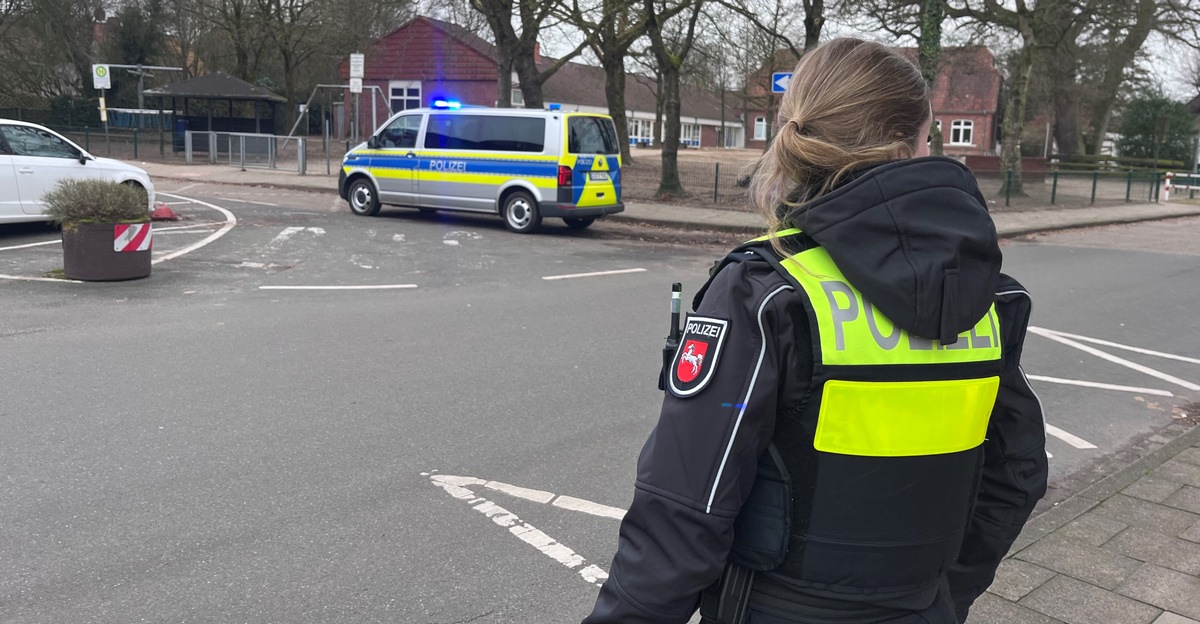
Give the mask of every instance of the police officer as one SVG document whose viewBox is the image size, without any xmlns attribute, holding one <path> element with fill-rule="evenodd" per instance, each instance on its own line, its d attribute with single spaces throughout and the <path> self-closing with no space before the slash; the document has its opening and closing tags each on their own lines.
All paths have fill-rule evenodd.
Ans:
<svg viewBox="0 0 1200 624">
<path fill-rule="evenodd" d="M 759 624 L 828 623 L 950 624 L 963 622 L 1045 490 L 1047 471 L 1042 408 L 1018 364 L 1030 309 L 1029 296 L 1017 282 L 1000 273 L 1001 255 L 986 204 L 970 171 L 954 160 L 928 156 L 926 137 L 932 122 L 928 87 L 913 64 L 880 44 L 839 38 L 804 55 L 781 101 L 779 133 L 759 162 L 749 190 L 769 223 L 768 235 L 730 253 L 698 295 L 666 374 L 667 392 L 659 422 L 640 453 L 633 504 L 621 524 L 618 550 L 591 615 L 583 624 L 683 624 L 694 614 L 701 598 L 739 578 L 734 610 L 701 611 L 707 621 Z M 762 483 L 764 459 L 773 459 L 785 483 L 781 519 L 765 525 L 741 522 L 765 506 L 746 502 Z M 765 538 L 782 542 L 776 554 L 760 547 Z M 738 545 L 759 540 L 759 550 Z"/>
</svg>

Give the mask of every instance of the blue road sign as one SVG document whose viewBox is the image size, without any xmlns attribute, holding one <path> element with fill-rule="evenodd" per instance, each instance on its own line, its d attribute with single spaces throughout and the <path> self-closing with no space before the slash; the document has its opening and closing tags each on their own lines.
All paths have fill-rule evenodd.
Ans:
<svg viewBox="0 0 1200 624">
<path fill-rule="evenodd" d="M 772 91 L 776 93 L 781 93 L 785 92 L 792 78 L 793 74 L 792 72 L 777 72 L 772 74 Z"/>
</svg>

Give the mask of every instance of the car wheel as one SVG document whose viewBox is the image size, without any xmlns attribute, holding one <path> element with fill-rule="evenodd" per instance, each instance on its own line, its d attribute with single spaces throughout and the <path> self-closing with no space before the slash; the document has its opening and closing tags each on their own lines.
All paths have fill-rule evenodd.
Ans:
<svg viewBox="0 0 1200 624">
<path fill-rule="evenodd" d="M 142 199 L 144 204 L 149 205 L 149 201 L 148 194 L 146 190 L 140 183 L 131 180 L 123 183 L 125 185 L 138 191 Z"/>
<path fill-rule="evenodd" d="M 347 200 L 350 208 L 353 213 L 360 216 L 374 216 L 378 214 L 381 207 L 373 185 L 367 178 L 358 178 L 351 183 L 347 191 Z"/>
<path fill-rule="evenodd" d="M 540 226 L 542 218 L 538 209 L 536 202 L 529 193 L 522 191 L 516 191 L 507 197 L 504 203 L 502 211 L 506 227 L 511 231 L 518 233 L 528 233 L 536 231 Z"/>
<path fill-rule="evenodd" d="M 595 217 L 564 217 L 563 219 L 568 228 L 573 229 L 584 229 L 590 226 L 595 221 Z"/>
</svg>

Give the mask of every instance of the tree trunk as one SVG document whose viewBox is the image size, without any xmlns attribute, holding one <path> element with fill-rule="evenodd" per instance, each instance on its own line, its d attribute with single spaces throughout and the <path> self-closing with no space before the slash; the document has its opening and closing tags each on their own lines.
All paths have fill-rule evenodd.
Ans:
<svg viewBox="0 0 1200 624">
<path fill-rule="evenodd" d="M 602 58 L 602 64 L 605 74 L 605 89 L 607 106 L 616 128 L 619 143 L 624 164 L 629 164 L 633 162 L 629 142 L 629 130 L 625 107 L 625 74 L 624 55 L 606 52 Z"/>
<path fill-rule="evenodd" d="M 942 28 L 945 17 L 944 0 L 923 0 L 920 9 L 920 33 L 918 39 L 918 58 L 921 71 L 931 93 L 931 113 L 932 111 L 932 97 L 940 67 Z M 944 155 L 942 135 L 935 122 L 931 122 L 930 137 L 930 154 L 938 156 Z"/>
<path fill-rule="evenodd" d="M 652 130 L 652 135 L 654 143 L 659 146 L 663 146 L 663 120 L 664 108 L 663 79 L 663 75 L 661 71 L 656 71 L 656 82 L 657 86 L 655 116 L 654 126 Z"/>
<path fill-rule="evenodd" d="M 804 2 L 805 16 L 804 20 L 805 34 L 805 50 L 809 50 L 815 48 L 820 42 L 820 36 L 825 20 L 823 15 L 824 11 L 824 0 L 811 0 L 811 2 L 807 1 Z"/>
<path fill-rule="evenodd" d="M 1013 77 L 1005 112 L 1003 124 L 1004 133 L 1001 159 L 1002 175 L 1011 171 L 1011 177 L 1007 177 L 1005 185 L 1000 189 L 1017 196 L 1024 196 L 1022 176 L 1020 143 L 1028 96 L 1028 89 L 1035 59 L 1035 51 L 1033 46 L 1026 42 L 1021 51 L 1016 72 Z M 1011 180 L 1011 187 L 1006 189 L 1007 180 Z M 1029 42 L 1031 36 L 1024 39 Z"/>
<path fill-rule="evenodd" d="M 296 121 L 297 115 L 296 86 L 297 82 L 296 75 L 296 65 L 293 61 L 293 55 L 286 53 L 280 53 L 284 68 L 284 92 L 285 102 L 284 128 L 276 128 L 276 133 L 290 131 Z M 362 124 L 360 119 L 355 119 L 360 128 Z"/>
<path fill-rule="evenodd" d="M 665 115 L 661 156 L 662 164 L 662 173 L 658 190 L 656 195 L 660 197 L 674 197 L 683 196 L 685 192 L 680 180 L 677 158 L 680 140 L 681 118 L 680 83 L 680 69 L 672 67 L 662 67 L 661 72 L 660 92 L 662 96 L 662 105 Z"/>
<path fill-rule="evenodd" d="M 496 106 L 499 108 L 512 108 L 512 74 L 511 61 L 506 63 L 505 59 L 511 59 L 511 57 L 500 51 L 497 66 L 497 85 L 498 93 Z"/>
<path fill-rule="evenodd" d="M 518 46 L 513 57 L 513 63 L 520 85 L 525 107 L 532 109 L 540 109 L 544 108 L 542 85 L 537 67 L 534 58 L 534 51 L 531 45 L 528 50 L 523 46 Z"/>
</svg>

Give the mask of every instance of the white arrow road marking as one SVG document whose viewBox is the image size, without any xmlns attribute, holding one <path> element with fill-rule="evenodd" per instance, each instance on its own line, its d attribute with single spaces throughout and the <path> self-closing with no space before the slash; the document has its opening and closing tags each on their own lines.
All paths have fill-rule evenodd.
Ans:
<svg viewBox="0 0 1200 624">
<path fill-rule="evenodd" d="M 542 280 L 556 280 L 609 275 L 635 273 L 647 271 L 643 268 L 634 268 L 632 269 L 614 270 L 575 274 L 548 276 L 543 276 Z"/>
<path fill-rule="evenodd" d="M 1116 364 L 1132 369 L 1191 390 L 1200 391 L 1200 384 L 1196 384 L 1131 361 L 1118 357 L 1063 336 L 1054 331 L 1038 327 L 1029 327 L 1027 331 L 1080 350 Z"/>
<path fill-rule="evenodd" d="M 585 559 L 572 550 L 488 499 L 477 496 L 468 486 L 483 486 L 527 500 L 545 503 L 555 496 L 550 493 L 470 477 L 422 473 L 423 476 L 430 476 L 431 482 L 457 499 L 465 501 L 477 511 L 485 515 L 498 525 L 507 528 L 512 534 L 568 568 L 575 570 L 586 582 L 600 586 L 608 576 L 605 570 L 593 564 L 585 565 Z"/>
<path fill-rule="evenodd" d="M 325 229 L 317 227 L 287 227 L 268 243 L 268 247 L 277 248 L 300 232 L 308 231 L 316 236 L 320 236 L 325 234 Z"/>
<path fill-rule="evenodd" d="M 1080 380 L 1066 379 L 1046 376 L 1034 375 L 1027 375 L 1027 379 L 1052 383 L 1063 384 L 1112 390 L 1169 397 L 1175 396 L 1170 391 L 1130 386 L 1118 385 Z"/>
<path fill-rule="evenodd" d="M 1080 438 L 1053 425 L 1046 423 L 1045 425 L 1047 433 L 1057 438 L 1078 449 L 1093 449 L 1098 448 L 1093 444 Z"/>
</svg>

